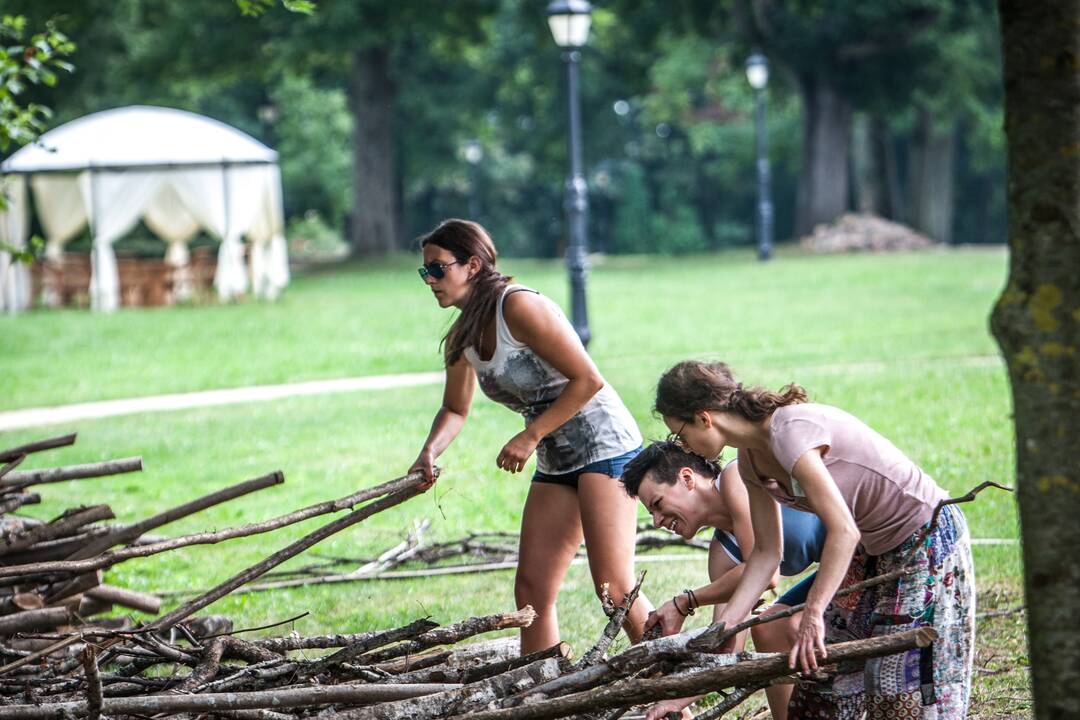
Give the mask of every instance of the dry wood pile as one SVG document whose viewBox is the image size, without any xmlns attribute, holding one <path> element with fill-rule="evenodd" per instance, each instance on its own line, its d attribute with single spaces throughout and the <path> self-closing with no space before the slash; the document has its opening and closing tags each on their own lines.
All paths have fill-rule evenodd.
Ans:
<svg viewBox="0 0 1080 720">
<path fill-rule="evenodd" d="M 937 243 L 933 240 L 904 225 L 870 214 L 846 213 L 830 224 L 820 224 L 814 227 L 812 233 L 800 239 L 800 247 L 805 251 L 816 253 L 874 252 L 918 250 L 934 247 Z"/>
<path fill-rule="evenodd" d="M 610 648 L 642 583 L 617 607 L 605 601 L 608 622 L 597 644 L 574 663 L 565 644 L 519 658 L 516 638 L 459 645 L 463 641 L 491 631 L 527 626 L 534 617 L 533 609 L 466 619 L 443 628 L 425 618 L 394 629 L 308 637 L 292 634 L 243 640 L 227 618 L 195 615 L 211 603 L 243 587 L 326 538 L 424 491 L 417 473 L 261 522 L 167 539 L 146 537 L 147 533 L 181 517 L 284 481 L 280 472 L 250 480 L 131 524 L 107 524 L 114 517 L 106 505 L 72 509 L 46 524 L 9 515 L 16 509 L 41 499 L 26 489 L 44 483 L 139 470 L 139 458 L 21 473 L 15 469 L 27 454 L 74 443 L 74 434 L 0 452 L 0 510 L 3 526 L 0 556 L 0 719 L 190 716 L 275 720 L 314 717 L 384 720 L 448 717 L 494 718 L 619 717 L 631 706 L 703 692 L 723 691 L 721 704 L 698 717 L 718 717 L 757 689 L 788 674 L 785 655 L 715 654 L 729 637 L 751 625 L 778 617 L 754 618 L 731 629 L 716 626 L 643 642 L 609 656 Z M 158 613 L 156 598 L 103 585 L 101 571 L 130 559 L 267 532 L 317 516 L 345 511 L 341 516 L 165 614 L 136 626 L 125 618 L 95 618 L 115 605 Z M 934 630 L 925 627 L 908 633 L 829 646 L 831 662 L 887 655 L 932 642 Z M 426 546 L 432 558 L 471 552 L 476 546 L 506 548 L 508 537 Z M 374 561 L 376 567 L 408 551 L 404 550 Z M 885 581 L 883 577 L 863 582 L 859 588 Z"/>
</svg>

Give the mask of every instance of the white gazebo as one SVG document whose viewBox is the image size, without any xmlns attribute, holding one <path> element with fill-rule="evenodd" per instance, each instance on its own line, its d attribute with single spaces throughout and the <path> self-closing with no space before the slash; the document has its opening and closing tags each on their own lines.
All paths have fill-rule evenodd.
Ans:
<svg viewBox="0 0 1080 720">
<path fill-rule="evenodd" d="M 189 257 L 187 244 L 201 228 L 221 239 L 214 284 L 220 297 L 227 300 L 249 290 L 242 237 L 250 242 L 250 285 L 256 297 L 275 298 L 289 281 L 277 153 L 243 132 L 215 120 L 186 111 L 160 107 L 132 106 L 95 113 L 62 125 L 42 135 L 37 143 L 22 148 L 0 165 L 8 207 L 0 215 L 0 239 L 18 249 L 25 248 L 29 231 L 28 186 L 46 242 L 46 260 L 59 260 L 64 245 L 89 223 L 92 239 L 90 296 L 92 308 L 111 312 L 119 306 L 119 277 L 112 243 L 132 229 L 140 219 L 167 243 L 166 259 L 181 277 Z M 0 307 L 14 313 L 31 303 L 29 270 L 24 264 L 14 263 L 8 253 L 0 252 Z M 183 296 L 183 283 L 177 283 L 177 295 Z"/>
</svg>

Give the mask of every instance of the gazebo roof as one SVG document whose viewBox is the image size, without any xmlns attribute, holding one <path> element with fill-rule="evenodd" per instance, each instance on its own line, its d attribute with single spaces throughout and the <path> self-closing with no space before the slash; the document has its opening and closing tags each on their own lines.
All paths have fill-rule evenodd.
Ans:
<svg viewBox="0 0 1080 720">
<path fill-rule="evenodd" d="M 23 147 L 0 165 L 0 173 L 28 173 L 78 171 L 92 168 L 112 170 L 130 168 L 213 166 L 225 164 L 260 164 L 277 162 L 277 153 L 245 133 L 216 120 L 183 110 L 150 106 L 129 106 L 94 113 L 64 124 L 42 135 L 37 143 Z"/>
</svg>

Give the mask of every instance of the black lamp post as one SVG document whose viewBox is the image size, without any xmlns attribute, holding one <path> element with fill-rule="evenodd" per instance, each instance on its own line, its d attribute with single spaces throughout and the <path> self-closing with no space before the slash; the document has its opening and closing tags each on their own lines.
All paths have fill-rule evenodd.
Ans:
<svg viewBox="0 0 1080 720">
<path fill-rule="evenodd" d="M 757 50 L 747 59 L 746 68 L 747 79 L 755 93 L 755 126 L 758 191 L 756 234 L 759 260 L 765 261 L 771 257 L 773 246 L 773 209 L 770 184 L 770 172 L 767 148 L 767 132 L 765 122 L 765 109 L 764 90 L 768 84 L 769 71 L 767 59 Z"/>
<path fill-rule="evenodd" d="M 588 202 L 588 187 L 582 171 L 581 148 L 580 107 L 578 92 L 578 68 L 580 60 L 580 48 L 587 42 L 591 21 L 591 4 L 586 0 L 553 0 L 547 7 L 548 22 L 555 41 L 564 51 L 563 58 L 567 66 L 567 90 L 570 128 L 569 149 L 570 172 L 566 185 L 565 205 L 569 235 L 566 259 L 571 289 L 571 321 L 582 343 L 587 346 L 591 338 L 586 303 L 587 238 L 586 229 Z"/>
</svg>

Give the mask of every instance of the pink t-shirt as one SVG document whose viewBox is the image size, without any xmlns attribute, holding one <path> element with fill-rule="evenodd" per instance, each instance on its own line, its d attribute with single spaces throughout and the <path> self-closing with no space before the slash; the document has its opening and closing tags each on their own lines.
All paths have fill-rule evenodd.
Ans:
<svg viewBox="0 0 1080 720">
<path fill-rule="evenodd" d="M 787 471 L 794 496 L 774 479 L 760 477 L 752 462 L 740 464 L 740 468 L 749 467 L 749 480 L 764 488 L 781 503 L 814 512 L 798 483 L 789 476 L 797 460 L 810 449 L 824 447 L 823 459 L 862 534 L 861 543 L 868 554 L 879 555 L 897 547 L 930 519 L 938 502 L 949 497 L 935 481 L 885 438 L 853 416 L 837 408 L 819 404 L 806 403 L 786 406 L 774 411 L 770 428 L 770 448 L 782 467 Z"/>
</svg>

